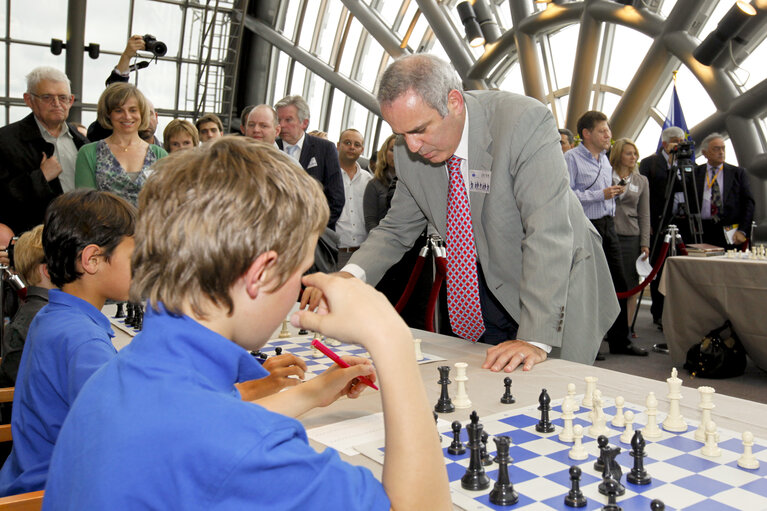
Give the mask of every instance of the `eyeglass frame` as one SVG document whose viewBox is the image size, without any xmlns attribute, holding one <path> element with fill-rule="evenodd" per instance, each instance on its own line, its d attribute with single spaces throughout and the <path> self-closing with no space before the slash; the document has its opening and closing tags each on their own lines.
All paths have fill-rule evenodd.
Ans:
<svg viewBox="0 0 767 511">
<path fill-rule="evenodd" d="M 44 103 L 50 105 L 54 105 L 54 97 L 61 104 L 71 104 L 74 100 L 74 95 L 72 94 L 67 95 L 45 94 L 41 95 L 34 93 L 28 93 L 34 97 L 38 99 Z M 67 99 L 61 99 L 65 97 Z"/>
</svg>

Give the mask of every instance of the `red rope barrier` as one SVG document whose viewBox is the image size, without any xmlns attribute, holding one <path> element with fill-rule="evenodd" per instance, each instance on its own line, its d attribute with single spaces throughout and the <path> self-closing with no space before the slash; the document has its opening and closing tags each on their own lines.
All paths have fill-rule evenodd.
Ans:
<svg viewBox="0 0 767 511">
<path fill-rule="evenodd" d="M 402 294 L 395 307 L 396 311 L 401 314 L 402 311 L 407 304 L 410 298 L 421 273 L 426 257 L 425 255 L 420 255 L 417 259 L 405 289 Z"/>
<path fill-rule="evenodd" d="M 667 254 L 669 246 L 668 242 L 664 242 L 661 251 L 661 253 L 650 273 L 639 285 L 628 291 L 617 293 L 617 299 L 626 299 L 638 293 L 642 290 L 654 279 L 663 263 Z"/>
<path fill-rule="evenodd" d="M 435 258 L 436 270 L 436 274 L 434 282 L 432 286 L 427 304 L 425 316 L 425 326 L 427 331 L 434 332 L 434 313 L 439 293 L 440 288 L 447 272 L 447 262 L 445 258 L 439 256 Z"/>
</svg>

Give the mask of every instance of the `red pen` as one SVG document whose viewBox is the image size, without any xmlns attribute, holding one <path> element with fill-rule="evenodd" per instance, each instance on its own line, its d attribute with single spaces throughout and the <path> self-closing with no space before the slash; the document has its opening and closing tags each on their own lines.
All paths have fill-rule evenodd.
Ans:
<svg viewBox="0 0 767 511">
<path fill-rule="evenodd" d="M 351 366 L 347 363 L 331 350 L 320 342 L 318 339 L 314 339 L 311 343 L 311 345 L 320 351 L 338 365 L 343 368 L 347 368 Z M 376 390 L 379 390 L 377 386 L 368 378 L 364 376 L 359 376 L 358 379 L 363 383 Z"/>
</svg>

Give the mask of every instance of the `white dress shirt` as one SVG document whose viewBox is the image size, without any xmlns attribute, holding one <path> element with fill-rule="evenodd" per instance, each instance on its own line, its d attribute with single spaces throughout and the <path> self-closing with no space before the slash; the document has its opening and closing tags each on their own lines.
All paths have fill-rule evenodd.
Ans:
<svg viewBox="0 0 767 511">
<path fill-rule="evenodd" d="M 339 248 L 350 248 L 359 247 L 367 237 L 365 226 L 363 210 L 363 196 L 368 183 L 372 178 L 371 174 L 361 169 L 360 165 L 355 162 L 356 170 L 355 176 L 351 179 L 345 170 L 340 170 L 344 184 L 345 202 L 342 212 L 336 224 L 335 230 L 339 237 Z"/>
<path fill-rule="evenodd" d="M 63 170 L 58 177 L 64 194 L 75 189 L 75 167 L 78 149 L 66 123 L 62 123 L 61 131 L 58 137 L 52 136 L 39 120 L 35 116 L 35 119 L 43 139 L 54 146 L 54 154 Z"/>
</svg>

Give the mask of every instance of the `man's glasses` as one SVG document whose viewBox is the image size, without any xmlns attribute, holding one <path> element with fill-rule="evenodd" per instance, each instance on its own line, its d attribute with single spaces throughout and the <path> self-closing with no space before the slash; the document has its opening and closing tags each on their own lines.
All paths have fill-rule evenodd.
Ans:
<svg viewBox="0 0 767 511">
<path fill-rule="evenodd" d="M 29 94 L 34 97 L 47 104 L 51 105 L 57 100 L 61 104 L 66 104 L 70 103 L 72 96 L 70 95 L 58 95 L 46 94 L 40 95 L 33 93 Z"/>
</svg>

